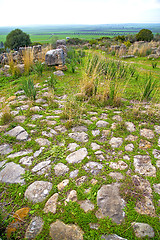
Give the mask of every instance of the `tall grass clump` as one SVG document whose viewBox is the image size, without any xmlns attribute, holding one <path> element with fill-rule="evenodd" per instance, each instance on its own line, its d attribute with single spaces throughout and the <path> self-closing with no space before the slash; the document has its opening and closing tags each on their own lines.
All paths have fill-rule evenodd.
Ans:
<svg viewBox="0 0 160 240">
<path fill-rule="evenodd" d="M 11 114 L 10 109 L 6 102 L 4 100 L 4 102 L 0 104 L 0 108 L 2 112 L 1 119 L 0 120 L 2 121 L 0 121 L 2 125 L 3 125 L 7 124 L 13 120 L 13 118 Z"/>
<path fill-rule="evenodd" d="M 17 66 L 17 64 L 13 59 L 12 53 L 9 53 L 8 56 L 9 65 L 10 69 L 9 67 L 9 72 L 11 73 L 13 77 L 17 77 L 20 76 L 21 72 L 20 74 L 20 70 Z"/>
<path fill-rule="evenodd" d="M 150 100 L 151 98 L 151 96 L 154 92 L 156 88 L 156 84 L 154 79 L 153 78 L 151 74 L 148 75 L 146 74 L 144 82 L 144 88 L 143 88 L 141 100 Z"/>
<path fill-rule="evenodd" d="M 57 82 L 57 78 L 55 74 L 52 73 L 50 77 L 48 77 L 47 83 L 49 88 L 51 88 L 55 90 Z"/>
<path fill-rule="evenodd" d="M 33 50 L 32 48 L 25 48 L 25 50 L 23 52 L 23 56 L 24 68 L 25 74 L 29 74 L 32 69 L 34 61 L 34 57 Z"/>
<path fill-rule="evenodd" d="M 34 100 L 36 99 L 36 90 L 34 86 L 33 80 L 29 79 L 28 80 L 24 80 L 22 83 L 22 88 L 24 91 L 26 95 L 29 99 Z"/>
<path fill-rule="evenodd" d="M 34 70 L 35 72 L 38 76 L 42 76 L 43 71 L 44 69 L 44 65 L 39 61 L 37 61 L 34 66 Z"/>
</svg>

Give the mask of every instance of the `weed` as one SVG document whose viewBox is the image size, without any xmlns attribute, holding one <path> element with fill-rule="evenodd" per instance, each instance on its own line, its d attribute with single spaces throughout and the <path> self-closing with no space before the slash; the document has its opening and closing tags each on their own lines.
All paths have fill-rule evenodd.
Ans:
<svg viewBox="0 0 160 240">
<path fill-rule="evenodd" d="M 150 75 L 146 75 L 144 85 L 145 85 L 144 87 L 144 91 L 143 89 L 141 100 L 150 100 L 151 96 L 151 95 L 155 89 L 156 87 L 155 80 L 153 80 L 151 73 Z"/>
<path fill-rule="evenodd" d="M 153 69 L 156 68 L 158 63 L 156 62 L 152 62 L 152 67 Z"/>
<path fill-rule="evenodd" d="M 36 74 L 37 73 L 38 76 L 42 76 L 43 71 L 44 69 L 44 65 L 39 61 L 37 61 L 34 66 L 34 70 Z"/>
<path fill-rule="evenodd" d="M 28 80 L 24 80 L 22 83 L 22 88 L 24 91 L 27 97 L 31 99 L 31 100 L 35 100 L 36 98 L 36 88 L 35 90 L 33 80 L 29 79 Z"/>
<path fill-rule="evenodd" d="M 56 75 L 52 73 L 50 77 L 48 78 L 47 83 L 49 88 L 53 88 L 55 91 L 55 87 L 57 83 L 57 79 Z"/>
<path fill-rule="evenodd" d="M 1 104 L 0 105 L 0 109 L 2 109 L 1 124 L 4 125 L 9 123 L 13 120 L 12 115 L 11 115 L 9 106 L 4 102 Z"/>
<path fill-rule="evenodd" d="M 25 48 L 24 52 L 23 50 L 23 55 L 24 69 L 26 74 L 29 74 L 32 68 L 33 64 L 33 50 L 29 48 Z"/>
</svg>

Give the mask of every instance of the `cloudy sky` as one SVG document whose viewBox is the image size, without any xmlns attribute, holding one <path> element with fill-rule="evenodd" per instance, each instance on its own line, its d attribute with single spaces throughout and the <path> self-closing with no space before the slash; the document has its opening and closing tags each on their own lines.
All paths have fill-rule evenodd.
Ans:
<svg viewBox="0 0 160 240">
<path fill-rule="evenodd" d="M 25 1 L 21 0 L 0 0 L 0 26 L 11 26 L 43 24 L 98 24 L 121 23 L 160 23 L 160 0 L 59 0 L 46 0 L 42 1 L 38 0 L 29 0 Z"/>
</svg>

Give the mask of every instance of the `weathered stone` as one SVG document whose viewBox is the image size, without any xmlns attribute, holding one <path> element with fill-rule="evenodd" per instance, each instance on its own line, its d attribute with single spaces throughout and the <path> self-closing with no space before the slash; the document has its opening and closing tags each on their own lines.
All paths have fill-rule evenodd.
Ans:
<svg viewBox="0 0 160 240">
<path fill-rule="evenodd" d="M 94 204 L 92 204 L 90 200 L 85 200 L 77 202 L 79 203 L 81 208 L 86 212 L 94 210 Z"/>
<path fill-rule="evenodd" d="M 52 188 L 52 183 L 45 181 L 36 181 L 32 183 L 26 190 L 24 195 L 28 200 L 33 202 L 34 203 L 43 202 L 41 201 L 45 200 Z"/>
<path fill-rule="evenodd" d="M 66 202 L 72 201 L 75 202 L 77 201 L 77 192 L 75 190 L 71 190 L 68 195 L 65 201 Z"/>
<path fill-rule="evenodd" d="M 126 239 L 121 237 L 115 234 L 111 234 L 113 235 L 102 235 L 101 239 L 110 240 L 128 240 Z"/>
<path fill-rule="evenodd" d="M 61 176 L 66 174 L 69 170 L 69 168 L 65 165 L 63 163 L 60 163 L 56 164 L 54 168 L 55 172 L 56 177 L 57 176 Z"/>
<path fill-rule="evenodd" d="M 32 149 L 28 150 L 26 150 L 14 153 L 7 156 L 7 158 L 13 158 L 21 156 L 27 155 L 31 153 L 32 153 Z"/>
<path fill-rule="evenodd" d="M 117 183 L 111 183 L 113 184 L 103 185 L 97 193 L 97 204 L 101 211 L 102 215 L 102 216 L 109 217 L 115 222 L 118 224 L 119 224 L 123 221 L 125 216 L 125 211 L 124 213 L 123 209 L 125 206 L 125 201 L 120 197 L 119 192 L 119 186 L 121 186 Z"/>
<path fill-rule="evenodd" d="M 100 226 L 100 224 L 96 223 L 89 223 L 90 228 L 93 229 L 98 230 L 98 229 Z"/>
<path fill-rule="evenodd" d="M 43 147 L 42 147 L 34 153 L 33 156 L 35 158 L 39 156 L 45 148 Z"/>
<path fill-rule="evenodd" d="M 4 161 L 0 161 L 0 168 L 1 168 L 5 165 L 6 161 L 5 159 Z"/>
<path fill-rule="evenodd" d="M 109 167 L 113 169 L 117 169 L 124 170 L 128 168 L 128 165 L 123 161 L 121 160 L 117 162 L 110 162 L 110 163 Z"/>
<path fill-rule="evenodd" d="M 153 153 L 154 157 L 154 158 L 159 159 L 160 159 L 160 150 L 154 149 L 152 153 Z"/>
<path fill-rule="evenodd" d="M 160 183 L 158 184 L 154 184 L 153 187 L 155 192 L 159 194 L 160 194 Z"/>
<path fill-rule="evenodd" d="M 68 130 L 64 127 L 66 126 L 59 125 L 55 127 L 55 130 L 62 133 L 64 133 Z"/>
<path fill-rule="evenodd" d="M 156 177 L 156 169 L 151 163 L 150 157 L 147 155 L 136 155 L 135 157 L 134 155 L 134 160 L 135 172 L 139 173 L 145 176 L 149 176 Z"/>
<path fill-rule="evenodd" d="M 16 139 L 21 141 L 29 139 L 28 138 L 28 134 L 23 127 L 19 126 L 16 127 L 5 133 L 5 135 L 8 135 L 12 137 L 16 137 Z"/>
<path fill-rule="evenodd" d="M 16 108 L 18 109 L 16 110 L 23 110 L 21 111 L 25 110 L 24 111 L 28 109 L 29 107 L 29 105 L 24 105 Z"/>
<path fill-rule="evenodd" d="M 127 141 L 136 141 L 138 138 L 139 137 L 132 135 L 130 135 L 124 139 Z"/>
<path fill-rule="evenodd" d="M 94 152 L 94 150 L 98 150 L 102 147 L 96 143 L 91 143 L 91 147 Z"/>
<path fill-rule="evenodd" d="M 87 134 L 84 132 L 76 132 L 74 133 L 70 133 L 68 134 L 70 138 L 72 138 L 77 141 L 82 142 L 87 142 L 88 140 L 88 134 Z"/>
<path fill-rule="evenodd" d="M 123 139 L 119 137 L 118 138 L 114 137 L 110 139 L 109 144 L 110 144 L 112 148 L 117 148 L 121 146 L 123 142 Z"/>
<path fill-rule="evenodd" d="M 22 115 L 18 116 L 17 115 L 14 119 L 15 121 L 19 123 L 23 123 L 25 121 L 26 117 Z"/>
<path fill-rule="evenodd" d="M 160 134 L 160 126 L 156 125 L 154 127 L 156 133 L 159 134 Z"/>
<path fill-rule="evenodd" d="M 6 163 L 6 164 L 2 170 L 0 172 L 0 180 L 1 182 L 10 183 L 17 183 L 24 184 L 25 182 L 23 178 L 22 179 L 22 175 L 25 173 L 25 169 L 20 166 L 21 165 L 16 164 L 13 162 L 8 162 L 10 163 Z"/>
<path fill-rule="evenodd" d="M 58 199 L 59 194 L 57 193 L 56 193 L 50 197 L 46 203 L 44 209 L 42 210 L 46 213 L 51 212 L 54 214 L 56 213 L 56 207 Z"/>
<path fill-rule="evenodd" d="M 43 115 L 40 115 L 36 114 L 32 116 L 31 120 L 34 121 L 43 117 Z"/>
<path fill-rule="evenodd" d="M 147 237 L 148 236 L 149 238 L 153 238 L 154 236 L 154 232 L 153 228 L 149 225 L 145 223 L 138 223 L 135 222 L 133 223 L 132 224 L 136 237 L 141 238 Z"/>
<path fill-rule="evenodd" d="M 105 121 L 101 120 L 99 120 L 96 124 L 96 126 L 101 128 L 102 127 L 106 127 L 109 123 Z"/>
<path fill-rule="evenodd" d="M 45 59 L 45 63 L 50 66 L 53 65 L 51 66 L 55 65 L 53 66 L 58 65 L 63 65 L 65 64 L 65 60 L 64 53 L 63 49 L 54 49 L 56 50 L 51 50 L 46 53 Z"/>
<path fill-rule="evenodd" d="M 59 220 L 56 220 L 56 222 L 52 223 L 50 227 L 50 235 L 52 239 L 53 240 L 59 240 L 57 239 L 63 240 L 67 240 L 65 239 L 72 240 L 83 240 L 83 231 L 77 226 L 72 224 L 70 225 L 65 224 Z"/>
<path fill-rule="evenodd" d="M 100 134 L 100 130 L 92 130 L 92 135 L 96 137 L 97 136 Z"/>
<path fill-rule="evenodd" d="M 159 169 L 160 167 L 160 161 L 159 159 L 156 163 L 156 165 Z"/>
<path fill-rule="evenodd" d="M 75 170 L 70 172 L 70 178 L 76 178 L 78 175 L 79 170 L 77 169 Z"/>
<path fill-rule="evenodd" d="M 134 132 L 136 129 L 135 125 L 131 122 L 125 122 L 126 128 L 129 132 Z"/>
<path fill-rule="evenodd" d="M 64 76 L 64 75 L 63 71 L 59 70 L 58 70 L 54 72 L 54 75 L 59 76 Z"/>
<path fill-rule="evenodd" d="M 112 119 L 120 122 L 121 121 L 123 121 L 122 117 L 119 115 L 115 115 L 115 117 L 114 115 Z"/>
<path fill-rule="evenodd" d="M 84 167 L 85 171 L 89 172 L 94 175 L 98 174 L 102 169 L 103 167 L 103 165 L 97 162 L 89 162 L 85 165 L 84 165 L 83 169 Z"/>
<path fill-rule="evenodd" d="M 61 191 L 69 184 L 69 180 L 67 179 L 64 180 L 60 183 L 57 185 L 58 190 Z"/>
<path fill-rule="evenodd" d="M 37 216 L 33 218 L 28 227 L 25 234 L 25 239 L 29 239 L 30 240 L 35 239 L 35 238 L 42 230 L 44 223 L 44 222 L 41 217 L 37 217 Z"/>
<path fill-rule="evenodd" d="M 51 143 L 48 139 L 42 138 L 37 138 L 35 141 L 41 146 L 50 146 L 51 144 Z"/>
<path fill-rule="evenodd" d="M 87 155 L 88 153 L 86 148 L 82 148 L 72 153 L 67 156 L 66 161 L 69 163 L 74 163 L 72 164 L 77 163 L 78 163 L 82 161 Z"/>
<path fill-rule="evenodd" d="M 125 146 L 125 151 L 133 151 L 134 147 L 134 145 L 132 143 Z"/>
<path fill-rule="evenodd" d="M 123 159 L 129 161 L 130 159 L 131 158 L 127 155 L 125 155 L 124 154 Z"/>
<path fill-rule="evenodd" d="M 148 141 L 143 139 L 141 139 L 139 144 L 139 148 L 143 150 L 145 150 L 149 148 L 151 148 L 152 144 Z"/>
<path fill-rule="evenodd" d="M 77 126 L 72 128 L 72 132 L 87 132 L 88 131 L 87 127 L 83 126 Z"/>
<path fill-rule="evenodd" d="M 83 184 L 87 179 L 87 176 L 83 176 L 79 178 L 76 180 L 76 185 L 79 186 Z"/>
<path fill-rule="evenodd" d="M 26 156 L 24 157 L 21 159 L 20 159 L 19 163 L 20 163 L 27 166 L 31 166 L 32 165 L 33 157 L 31 156 L 32 157 Z"/>
<path fill-rule="evenodd" d="M 2 144 L 4 145 L 0 145 L 0 154 L 2 155 L 6 155 L 13 151 L 13 150 L 10 146 L 9 144 Z"/>
<path fill-rule="evenodd" d="M 118 181 L 122 179 L 124 179 L 124 177 L 121 173 L 117 172 L 109 172 L 111 173 L 107 174 Z"/>
<path fill-rule="evenodd" d="M 154 136 L 154 134 L 152 130 L 148 129 L 144 129 L 146 128 L 140 130 L 140 135 L 147 138 L 148 139 L 152 139 Z"/>
<path fill-rule="evenodd" d="M 47 168 L 51 162 L 51 160 L 47 160 L 49 161 L 44 161 L 39 163 L 36 165 L 35 166 L 31 171 L 34 173 L 36 173 L 42 170 L 42 169 L 45 170 L 46 168 L 49 169 Z"/>
<path fill-rule="evenodd" d="M 158 140 L 158 145 L 160 148 L 160 137 Z"/>
<path fill-rule="evenodd" d="M 35 107 L 31 107 L 30 110 L 31 111 L 35 112 L 39 112 L 41 110 L 39 106 L 33 106 Z"/>
<path fill-rule="evenodd" d="M 106 119 L 104 120 L 108 119 L 108 114 L 104 113 L 103 112 L 100 116 L 101 119 Z"/>
<path fill-rule="evenodd" d="M 68 151 L 71 151 L 72 152 L 76 150 L 76 149 L 79 145 L 76 143 L 70 143 L 68 146 Z"/>
</svg>

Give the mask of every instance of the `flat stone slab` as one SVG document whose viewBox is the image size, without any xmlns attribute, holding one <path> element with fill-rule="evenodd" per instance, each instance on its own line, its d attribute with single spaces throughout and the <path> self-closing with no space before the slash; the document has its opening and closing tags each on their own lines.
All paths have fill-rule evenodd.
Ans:
<svg viewBox="0 0 160 240">
<path fill-rule="evenodd" d="M 69 169 L 66 165 L 62 163 L 57 163 L 59 164 L 56 164 L 54 168 L 55 174 L 57 176 L 62 176 L 66 174 L 69 170 Z"/>
<path fill-rule="evenodd" d="M 31 153 L 32 153 L 32 149 L 28 149 L 30 150 L 26 150 L 14 153 L 7 156 L 7 158 L 13 158 L 22 156 L 27 155 Z"/>
<path fill-rule="evenodd" d="M 72 132 L 87 132 L 88 131 L 87 127 L 83 126 L 77 126 L 72 128 Z"/>
<path fill-rule="evenodd" d="M 134 132 L 136 129 L 135 125 L 131 122 L 125 122 L 126 128 L 129 132 Z"/>
<path fill-rule="evenodd" d="M 98 174 L 102 169 L 103 167 L 103 165 L 97 162 L 91 162 L 93 161 L 89 162 L 86 164 L 85 164 L 83 168 L 85 169 L 85 171 L 89 172 L 94 175 Z"/>
<path fill-rule="evenodd" d="M 42 230 L 44 223 L 44 222 L 41 217 L 39 217 L 35 216 L 31 221 L 26 231 L 25 235 L 25 239 L 29 239 L 30 240 L 35 239 L 35 238 Z"/>
<path fill-rule="evenodd" d="M 123 221 L 125 216 L 125 211 L 124 213 L 123 209 L 125 206 L 125 202 L 121 197 L 119 193 L 119 190 L 120 184 L 116 183 L 111 183 L 113 184 L 103 185 L 97 193 L 97 204 L 101 212 L 103 217 L 110 217 L 115 223 L 119 224 Z"/>
<path fill-rule="evenodd" d="M 76 143 L 70 143 L 68 146 L 67 150 L 72 152 L 76 150 L 76 149 L 79 145 Z"/>
<path fill-rule="evenodd" d="M 13 150 L 10 146 L 9 144 L 2 144 L 4 145 L 0 145 L 0 154 L 2 155 L 6 155 L 13 151 Z"/>
<path fill-rule="evenodd" d="M 12 137 L 16 137 L 17 140 L 23 141 L 27 140 L 29 135 L 28 134 L 23 127 L 19 126 L 16 126 L 16 127 L 5 133 L 5 135 L 8 135 Z"/>
<path fill-rule="evenodd" d="M 125 147 L 125 151 L 131 151 L 129 152 L 133 151 L 134 147 L 135 146 L 131 143 L 132 144 L 127 144 Z"/>
<path fill-rule="evenodd" d="M 121 237 L 115 234 L 111 234 L 113 235 L 102 235 L 101 239 L 108 240 L 128 240 L 126 239 Z"/>
<path fill-rule="evenodd" d="M 69 183 L 69 179 L 66 179 L 64 180 L 57 185 L 58 191 L 62 191 Z"/>
<path fill-rule="evenodd" d="M 117 138 L 118 137 L 114 137 L 110 139 L 109 144 L 110 144 L 112 148 L 117 148 L 121 146 L 123 142 L 123 139 L 119 137 Z"/>
<path fill-rule="evenodd" d="M 134 160 L 135 172 L 142 174 L 140 175 L 149 176 L 156 177 L 156 168 L 151 164 L 151 160 L 149 156 L 147 155 L 136 155 L 135 157 L 134 155 Z"/>
<path fill-rule="evenodd" d="M 44 161 L 37 164 L 31 171 L 34 173 L 38 172 L 39 171 L 40 171 L 48 166 L 51 162 L 51 160 L 47 160 L 49 161 Z"/>
<path fill-rule="evenodd" d="M 109 123 L 105 121 L 101 120 L 99 120 L 96 124 L 96 126 L 100 128 L 103 127 L 107 127 L 107 126 Z"/>
<path fill-rule="evenodd" d="M 109 172 L 111 173 L 107 174 L 118 181 L 122 179 L 124 179 L 124 177 L 121 173 L 117 172 Z"/>
<path fill-rule="evenodd" d="M 25 182 L 23 178 L 22 180 L 22 176 L 25 172 L 25 169 L 20 166 L 21 165 L 16 164 L 13 162 L 8 162 L 10 163 L 6 163 L 6 164 L 2 170 L 0 172 L 0 180 L 1 182 L 10 183 L 17 183 L 24 184 Z"/>
<path fill-rule="evenodd" d="M 84 132 L 75 132 L 73 133 L 69 133 L 68 135 L 69 137 L 74 139 L 75 141 L 82 142 L 88 142 L 88 134 L 87 134 Z"/>
<path fill-rule="evenodd" d="M 116 115 L 112 117 L 112 119 L 120 122 L 123 121 L 122 117 L 120 115 Z"/>
<path fill-rule="evenodd" d="M 83 240 L 83 231 L 76 225 L 72 224 L 68 225 L 69 224 L 65 224 L 61 221 L 59 220 L 55 220 L 57 221 L 53 223 L 50 225 L 50 235 L 52 239 L 53 240 L 68 240 Z"/>
<path fill-rule="evenodd" d="M 152 139 L 154 136 L 154 132 L 152 130 L 144 128 L 145 129 L 141 129 L 140 131 L 140 135 L 147 138 L 148 139 Z"/>
<path fill-rule="evenodd" d="M 51 144 L 51 143 L 48 139 L 42 138 L 38 138 L 35 140 L 41 147 L 46 146 L 50 146 Z"/>
<path fill-rule="evenodd" d="M 90 200 L 85 200 L 77 202 L 79 203 L 81 208 L 86 212 L 94 210 L 94 206 L 93 202 L 92 204 Z"/>
<path fill-rule="evenodd" d="M 68 163 L 72 163 L 72 164 L 81 162 L 87 155 L 88 153 L 86 148 L 82 148 L 72 153 L 67 156 L 66 160 Z"/>
<path fill-rule="evenodd" d="M 46 213 L 51 212 L 54 214 L 56 213 L 56 208 L 59 194 L 57 193 L 56 193 L 50 197 L 46 203 L 44 209 L 42 210 Z"/>
<path fill-rule="evenodd" d="M 41 201 L 45 200 L 52 188 L 52 183 L 45 181 L 36 181 L 32 183 L 26 190 L 24 195 L 28 200 L 33 202 L 34 203 L 43 202 Z"/>
<path fill-rule="evenodd" d="M 102 147 L 96 143 L 91 143 L 91 147 L 94 152 L 94 150 L 98 150 Z"/>
<path fill-rule="evenodd" d="M 128 168 L 128 165 L 123 161 L 121 160 L 117 162 L 111 162 L 109 166 L 110 168 L 114 169 L 118 170 L 116 169 L 124 170 Z"/>
<path fill-rule="evenodd" d="M 141 238 L 143 238 L 147 236 L 150 238 L 153 238 L 154 236 L 154 232 L 153 228 L 149 225 L 145 223 L 137 223 L 139 222 L 135 223 L 136 222 L 132 223 L 132 226 L 134 230 L 136 237 Z"/>
</svg>

